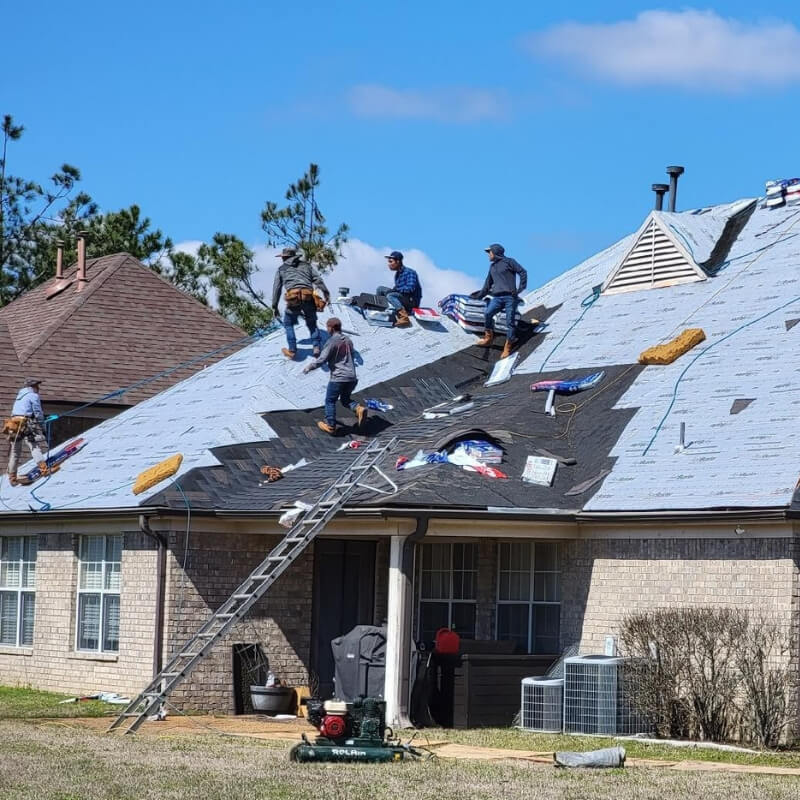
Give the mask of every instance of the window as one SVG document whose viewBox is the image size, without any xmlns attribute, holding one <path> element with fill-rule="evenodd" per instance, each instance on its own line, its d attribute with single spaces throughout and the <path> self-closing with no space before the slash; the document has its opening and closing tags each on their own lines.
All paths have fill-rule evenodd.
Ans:
<svg viewBox="0 0 800 800">
<path fill-rule="evenodd" d="M 18 536 L 14 537 L 0 537 L 0 645 L 19 647 L 32 647 L 33 641 L 35 606 L 35 575 L 38 541 L 37 536 Z"/>
<path fill-rule="evenodd" d="M 558 545 L 554 543 L 500 542 L 499 547 L 499 565 L 497 619 L 497 638 L 501 640 L 514 640 L 525 652 L 553 654 L 559 652 L 560 626 L 560 570 Z"/>
<path fill-rule="evenodd" d="M 122 535 L 110 536 L 84 536 L 80 537 L 78 592 L 78 606 L 76 644 L 78 650 L 117 652 L 119 648 L 120 598 L 120 584 L 122 545 Z"/>
<path fill-rule="evenodd" d="M 433 639 L 437 630 L 442 627 L 451 628 L 464 638 L 475 638 L 477 582 L 477 543 L 437 544 L 425 543 L 422 548 L 422 564 L 420 586 L 419 635 L 422 640 L 428 641 Z"/>
</svg>

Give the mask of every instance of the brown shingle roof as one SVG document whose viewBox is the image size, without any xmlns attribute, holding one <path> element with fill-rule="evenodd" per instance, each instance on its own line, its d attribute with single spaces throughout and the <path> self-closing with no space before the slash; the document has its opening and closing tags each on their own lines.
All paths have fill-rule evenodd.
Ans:
<svg viewBox="0 0 800 800">
<path fill-rule="evenodd" d="M 87 261 L 87 283 L 79 292 L 75 266 L 65 271 L 63 285 L 52 278 L 0 310 L 0 346 L 3 327 L 7 327 L 21 371 L 41 377 L 43 401 L 85 402 L 243 338 L 244 332 L 166 281 L 127 253 Z M 110 401 L 129 405 L 153 395 L 203 367 L 201 362 Z M 10 377 L 3 368 L 0 372 L 0 400 L 20 386 L 20 374 Z M 211 364 L 239 349 L 232 347 L 206 361 Z"/>
<path fill-rule="evenodd" d="M 0 416 L 10 413 L 12 404 L 18 390 L 24 381 L 23 369 L 17 357 L 11 336 L 7 326 L 2 318 L 0 318 Z M 4 442 L 0 438 L 0 448 L 4 448 Z M 0 452 L 0 458 L 4 457 Z"/>
</svg>

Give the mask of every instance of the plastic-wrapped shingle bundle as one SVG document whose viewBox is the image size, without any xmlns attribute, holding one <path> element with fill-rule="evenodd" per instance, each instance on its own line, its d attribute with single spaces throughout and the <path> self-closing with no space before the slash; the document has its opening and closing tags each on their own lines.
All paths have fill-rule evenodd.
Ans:
<svg viewBox="0 0 800 800">
<path fill-rule="evenodd" d="M 490 465 L 502 463 L 503 455 L 503 450 L 499 447 L 488 441 L 484 440 L 463 440 L 458 446 L 465 454 L 474 458 L 481 463 Z"/>
<path fill-rule="evenodd" d="M 784 205 L 786 201 L 785 196 L 788 181 L 784 179 L 766 181 L 765 187 L 766 197 L 764 206 L 768 208 L 776 208 Z"/>
<path fill-rule="evenodd" d="M 439 301 L 439 307 L 444 314 L 457 322 L 462 329 L 475 333 L 483 333 L 485 329 L 485 311 L 487 303 L 482 299 L 473 299 L 469 295 L 457 294 L 451 294 Z M 494 328 L 497 333 L 506 333 L 505 317 L 502 313 L 495 316 Z M 518 311 L 515 316 L 517 323 L 521 316 Z"/>
<path fill-rule="evenodd" d="M 796 205 L 800 204 L 800 178 L 792 178 L 787 181 L 784 198 L 787 205 Z"/>
</svg>

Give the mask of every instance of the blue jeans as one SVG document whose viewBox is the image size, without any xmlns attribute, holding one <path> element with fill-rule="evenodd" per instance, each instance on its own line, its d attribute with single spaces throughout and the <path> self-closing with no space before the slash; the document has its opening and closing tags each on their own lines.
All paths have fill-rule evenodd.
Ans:
<svg viewBox="0 0 800 800">
<path fill-rule="evenodd" d="M 320 332 L 317 327 L 317 315 L 316 308 L 312 300 L 290 309 L 288 306 L 284 310 L 283 321 L 286 337 L 288 350 L 296 353 L 297 347 L 297 342 L 294 327 L 298 322 L 299 317 L 303 316 L 307 327 L 309 331 L 313 347 L 321 347 L 321 337 Z"/>
<path fill-rule="evenodd" d="M 325 401 L 325 420 L 327 424 L 335 427 L 336 423 L 336 405 L 337 401 L 341 401 L 342 405 L 349 409 L 355 409 L 358 403 L 351 399 L 351 395 L 357 384 L 357 380 L 342 382 L 330 381 L 327 387 Z"/>
<path fill-rule="evenodd" d="M 409 295 L 396 291 L 390 287 L 380 286 L 375 290 L 378 297 L 384 297 L 389 305 L 395 312 L 402 309 L 410 313 L 413 306 L 411 298 Z"/>
<path fill-rule="evenodd" d="M 494 318 L 501 309 L 505 311 L 507 334 L 507 340 L 512 341 L 515 337 L 515 328 L 516 298 L 512 295 L 492 296 L 485 311 L 485 327 L 486 331 L 494 331 Z"/>
</svg>

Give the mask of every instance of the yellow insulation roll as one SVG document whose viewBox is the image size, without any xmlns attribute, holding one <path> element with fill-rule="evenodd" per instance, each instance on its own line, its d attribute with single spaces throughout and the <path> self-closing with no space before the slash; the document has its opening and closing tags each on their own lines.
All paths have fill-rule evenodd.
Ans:
<svg viewBox="0 0 800 800">
<path fill-rule="evenodd" d="M 704 331 L 700 328 L 694 328 L 685 330 L 674 339 L 669 342 L 651 347 L 643 351 L 639 356 L 638 360 L 640 364 L 651 365 L 665 365 L 671 363 L 706 339 Z"/>
<path fill-rule="evenodd" d="M 157 464 L 145 470 L 138 475 L 132 490 L 134 494 L 138 494 L 157 484 L 167 478 L 175 474 L 178 470 L 182 462 L 183 454 L 176 454 L 169 457 Z"/>
</svg>

